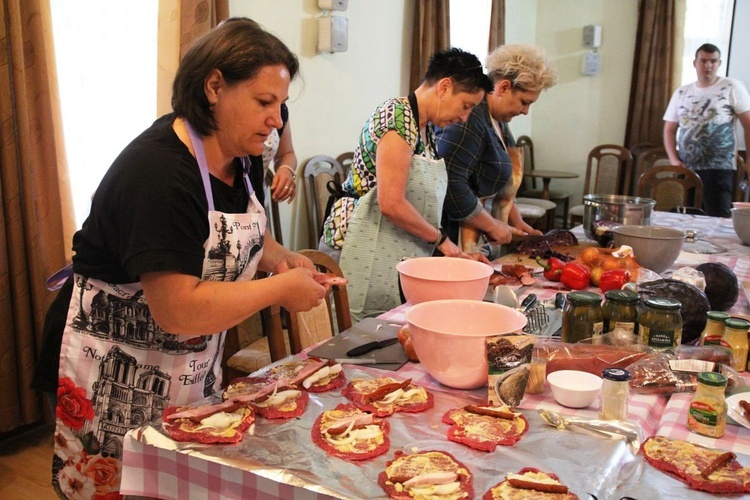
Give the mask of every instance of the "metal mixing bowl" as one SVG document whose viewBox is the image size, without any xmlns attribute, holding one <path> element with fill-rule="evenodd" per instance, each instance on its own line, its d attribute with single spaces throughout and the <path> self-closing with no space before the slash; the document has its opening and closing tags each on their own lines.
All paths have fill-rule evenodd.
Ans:
<svg viewBox="0 0 750 500">
<path fill-rule="evenodd" d="M 653 199 L 620 195 L 610 195 L 588 194 L 584 197 L 584 207 L 583 226 L 587 238 L 595 240 L 604 246 L 612 239 L 611 231 L 596 231 L 596 223 L 601 221 L 614 223 L 611 225 L 650 225 L 652 212 L 656 203 Z"/>
</svg>

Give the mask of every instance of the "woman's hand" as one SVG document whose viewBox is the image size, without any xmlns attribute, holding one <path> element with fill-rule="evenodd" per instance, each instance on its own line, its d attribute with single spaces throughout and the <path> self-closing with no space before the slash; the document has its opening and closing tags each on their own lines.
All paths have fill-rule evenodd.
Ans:
<svg viewBox="0 0 750 500">
<path fill-rule="evenodd" d="M 480 262 L 490 265 L 492 264 L 489 260 L 483 253 L 479 252 L 472 252 L 467 254 L 466 253 L 467 257 L 466 258 Z"/>
<path fill-rule="evenodd" d="M 466 255 L 459 247 L 448 238 L 446 238 L 444 242 L 437 247 L 437 248 L 444 256 L 449 257 L 462 257 Z"/>
<path fill-rule="evenodd" d="M 272 199 L 277 202 L 280 202 L 285 200 L 290 204 L 296 195 L 296 182 L 295 177 L 290 168 L 283 166 L 277 167 L 277 169 L 272 181 L 271 188 L 270 186 Z"/>
<path fill-rule="evenodd" d="M 280 274 L 272 279 L 284 280 L 283 289 L 286 292 L 280 297 L 279 304 L 287 310 L 291 312 L 307 311 L 321 304 L 324 299 L 327 292 L 327 288 L 321 285 L 313 279 L 313 273 L 309 269 L 301 267 L 296 267 Z"/>
<path fill-rule="evenodd" d="M 287 251 L 287 252 L 282 259 L 278 261 L 274 267 L 274 273 L 279 274 L 298 268 L 304 268 L 312 271 L 316 269 L 313 263 L 308 257 L 296 252 Z"/>
<path fill-rule="evenodd" d="M 510 242 L 513 235 L 517 235 L 522 236 L 527 234 L 526 232 L 508 225 L 501 221 L 497 221 L 492 230 L 486 233 L 486 235 L 490 243 L 497 244 L 505 244 Z"/>
<path fill-rule="evenodd" d="M 522 220 L 518 223 L 514 224 L 515 228 L 526 233 L 530 235 L 543 235 L 542 231 L 535 229 Z"/>
</svg>

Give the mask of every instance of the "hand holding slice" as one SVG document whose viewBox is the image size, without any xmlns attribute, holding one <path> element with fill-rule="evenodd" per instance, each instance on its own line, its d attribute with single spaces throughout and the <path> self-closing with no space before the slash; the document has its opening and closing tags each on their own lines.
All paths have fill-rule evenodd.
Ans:
<svg viewBox="0 0 750 500">
<path fill-rule="evenodd" d="M 434 396 L 422 387 L 412 384 L 410 379 L 403 381 L 398 381 L 389 377 L 382 377 L 373 379 L 354 379 L 343 389 L 342 394 L 354 402 L 357 407 L 364 411 L 368 411 L 380 417 L 389 416 L 396 412 L 420 412 L 434 407 Z"/>
<path fill-rule="evenodd" d="M 243 434 L 255 420 L 255 415 L 250 407 L 236 404 L 232 406 L 220 405 L 207 405 L 203 407 L 188 406 L 184 407 L 175 406 L 166 408 L 163 413 L 163 427 L 173 440 L 183 442 L 194 442 L 210 444 L 217 443 L 238 443 L 242 438 Z M 222 406 L 216 412 L 208 409 Z M 173 418 L 172 415 L 178 415 L 178 418 Z M 186 415 L 179 418 L 179 414 Z"/>
<path fill-rule="evenodd" d="M 388 437 L 390 426 L 386 420 L 376 417 L 369 413 L 363 412 L 351 404 L 340 404 L 334 409 L 323 412 L 314 422 L 311 433 L 313 442 L 329 454 L 346 460 L 355 461 L 366 460 L 382 454 L 389 450 L 390 444 Z"/>
<path fill-rule="evenodd" d="M 490 452 L 494 451 L 497 445 L 510 446 L 516 443 L 528 431 L 529 425 L 525 417 L 520 413 L 514 412 L 507 406 L 487 406 L 469 405 L 464 407 L 450 410 L 443 415 L 442 421 L 450 426 L 447 436 L 449 440 L 460 443 L 478 450 Z"/>
<path fill-rule="evenodd" d="M 393 460 L 387 462 L 385 470 L 378 475 L 378 483 L 392 499 L 411 500 L 417 498 L 444 499 L 473 498 L 474 493 L 472 482 L 473 477 L 466 466 L 448 453 L 443 451 L 426 451 L 407 455 L 397 450 Z"/>
<path fill-rule="evenodd" d="M 680 440 L 675 440 L 660 436 L 653 436 L 642 443 L 641 450 L 646 461 L 656 468 L 686 483 L 690 488 L 715 493 L 750 493 L 750 467 L 743 467 L 736 459 L 734 454 L 720 450 L 708 448 Z"/>
<path fill-rule="evenodd" d="M 577 500 L 578 496 L 568 491 L 568 487 L 562 484 L 556 474 L 542 472 L 534 468 L 523 468 L 517 474 L 509 473 L 505 480 L 494 486 L 483 495 L 482 500 Z"/>
</svg>

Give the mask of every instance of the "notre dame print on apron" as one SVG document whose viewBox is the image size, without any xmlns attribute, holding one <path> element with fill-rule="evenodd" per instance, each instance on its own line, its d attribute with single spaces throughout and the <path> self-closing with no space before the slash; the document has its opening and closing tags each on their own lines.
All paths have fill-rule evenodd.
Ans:
<svg viewBox="0 0 750 500">
<path fill-rule="evenodd" d="M 216 392 L 221 384 L 221 360 L 225 334 L 187 336 L 170 334 L 159 327 L 152 318 L 140 283 L 112 284 L 74 274 L 75 285 L 68 313 L 61 351 L 52 484 L 67 498 L 116 498 L 120 483 L 123 435 L 128 431 L 160 418 L 166 406 L 190 404 Z M 208 201 L 209 237 L 204 245 L 205 253 L 202 279 L 218 281 L 248 280 L 253 278 L 262 253 L 266 217 L 245 174 L 244 181 L 250 197 L 246 213 L 232 214 L 215 211 L 202 141 L 188 126 Z"/>
<path fill-rule="evenodd" d="M 434 246 L 398 227 L 382 215 L 377 202 L 377 186 L 374 186 L 359 202 L 354 210 L 348 226 L 346 241 L 341 254 L 340 265 L 344 274 L 350 280 L 347 288 L 352 317 L 358 321 L 366 317 L 380 314 L 401 304 L 398 286 L 398 273 L 395 266 L 404 257 L 424 257 L 432 255 Z M 440 225 L 443 203 L 447 188 L 447 175 L 444 160 L 413 155 L 406 190 L 406 198 L 427 221 L 436 226 Z"/>
</svg>

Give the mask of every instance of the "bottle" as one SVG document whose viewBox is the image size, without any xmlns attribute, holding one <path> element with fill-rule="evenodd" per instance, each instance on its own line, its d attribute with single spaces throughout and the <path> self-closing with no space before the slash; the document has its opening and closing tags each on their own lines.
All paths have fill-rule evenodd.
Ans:
<svg viewBox="0 0 750 500">
<path fill-rule="evenodd" d="M 724 321 L 730 317 L 728 313 L 717 311 L 709 311 L 707 314 L 707 320 L 706 325 L 700 337 L 699 345 L 720 345 L 725 329 Z"/>
<path fill-rule="evenodd" d="M 628 412 L 629 386 L 629 382 L 631 375 L 629 371 L 617 368 L 609 368 L 602 371 L 603 382 L 599 396 L 599 418 L 605 420 L 626 420 Z"/>
<path fill-rule="evenodd" d="M 721 340 L 721 345 L 730 348 L 732 352 L 731 357 L 731 367 L 739 372 L 746 371 L 748 355 L 748 331 L 750 324 L 747 320 L 736 318 L 727 318 L 724 323 L 725 329 L 724 334 Z"/>
<path fill-rule="evenodd" d="M 725 390 L 727 383 L 727 378 L 723 375 L 713 372 L 700 372 L 697 377 L 698 384 L 696 392 L 691 401 L 688 411 L 687 428 L 693 432 L 714 438 L 721 438 L 725 433 L 727 410 L 725 398 Z"/>
<path fill-rule="evenodd" d="M 646 309 L 639 318 L 639 342 L 658 349 L 664 349 L 678 346 L 681 342 L 683 322 L 680 310 L 682 305 L 678 300 L 665 297 L 652 297 L 645 300 Z"/>
<path fill-rule="evenodd" d="M 624 290 L 610 290 L 605 293 L 605 300 L 602 307 L 603 313 L 603 333 L 608 333 L 616 330 L 625 334 L 633 338 L 633 344 L 637 335 L 637 328 L 639 295 L 632 291 Z"/>
<path fill-rule="evenodd" d="M 603 328 L 603 316 L 601 306 L 602 297 L 596 293 L 577 291 L 572 291 L 567 294 L 565 307 L 562 316 L 562 327 L 561 338 L 562 342 L 575 343 L 586 339 L 598 337 L 602 334 Z"/>
</svg>

